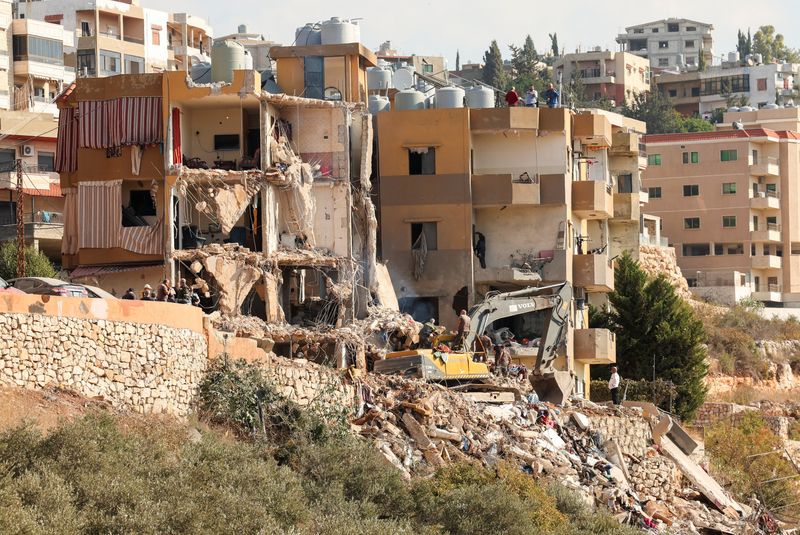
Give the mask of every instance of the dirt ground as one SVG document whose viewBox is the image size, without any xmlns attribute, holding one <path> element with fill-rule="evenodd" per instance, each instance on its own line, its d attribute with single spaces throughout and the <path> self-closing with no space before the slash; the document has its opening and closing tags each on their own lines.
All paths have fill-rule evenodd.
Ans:
<svg viewBox="0 0 800 535">
<path fill-rule="evenodd" d="M 90 411 L 109 407 L 106 403 L 100 401 L 88 400 L 69 392 L 56 390 L 33 391 L 10 387 L 0 387 L 0 431 L 28 422 L 34 423 L 43 430 L 47 430 L 56 426 L 60 421 L 84 414 Z"/>
</svg>

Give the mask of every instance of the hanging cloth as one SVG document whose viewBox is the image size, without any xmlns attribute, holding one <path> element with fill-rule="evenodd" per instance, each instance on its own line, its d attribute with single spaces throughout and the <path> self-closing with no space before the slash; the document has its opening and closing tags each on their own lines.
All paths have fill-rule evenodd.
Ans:
<svg viewBox="0 0 800 535">
<path fill-rule="evenodd" d="M 122 215 L 121 190 L 122 180 L 114 180 L 110 181 L 101 181 L 81 182 L 78 187 L 79 236 L 78 247 L 82 249 L 92 248 L 103 249 L 115 248 L 119 246 L 120 229 L 122 228 Z"/>
<path fill-rule="evenodd" d="M 172 157 L 173 165 L 178 165 L 182 164 L 181 130 L 180 119 L 180 109 L 176 107 L 172 109 L 172 115 L 171 119 L 172 125 Z"/>
<path fill-rule="evenodd" d="M 67 173 L 77 171 L 78 135 L 77 108 L 62 108 L 59 112 L 59 118 L 57 148 L 55 166 L 55 170 L 60 173 L 67 172 Z"/>
<path fill-rule="evenodd" d="M 62 254 L 69 255 L 77 254 L 78 250 L 78 212 L 78 188 L 72 187 L 62 189 L 65 195 L 64 206 L 64 226 L 61 250 Z"/>
<path fill-rule="evenodd" d="M 141 162 L 144 150 L 144 146 L 138 145 L 131 145 L 131 171 L 133 176 L 139 176 L 141 166 Z"/>
</svg>

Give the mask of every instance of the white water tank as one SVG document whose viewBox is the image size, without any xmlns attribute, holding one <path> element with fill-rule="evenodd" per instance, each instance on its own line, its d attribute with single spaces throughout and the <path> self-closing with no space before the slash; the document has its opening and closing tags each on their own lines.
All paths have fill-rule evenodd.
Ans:
<svg viewBox="0 0 800 535">
<path fill-rule="evenodd" d="M 394 110 L 400 110 L 425 109 L 425 95 L 421 92 L 414 89 L 405 89 L 399 92 L 395 95 Z"/>
<path fill-rule="evenodd" d="M 334 17 L 321 23 L 321 40 L 323 45 L 342 44 L 358 42 L 360 35 L 360 29 L 357 24 L 351 21 L 336 17 Z"/>
<path fill-rule="evenodd" d="M 309 46 L 322 44 L 321 35 L 321 31 L 318 25 L 308 23 L 301 27 L 296 29 L 295 40 L 295 46 Z"/>
<path fill-rule="evenodd" d="M 380 112 L 389 111 L 391 107 L 390 102 L 388 97 L 380 95 L 369 95 L 368 100 L 368 110 L 370 114 L 375 114 Z"/>
<path fill-rule="evenodd" d="M 253 70 L 253 58 L 249 51 L 245 50 L 245 70 Z"/>
<path fill-rule="evenodd" d="M 392 87 L 392 72 L 390 69 L 378 66 L 379 67 L 372 67 L 367 69 L 367 78 L 368 90 L 386 90 Z"/>
<path fill-rule="evenodd" d="M 399 90 L 409 89 L 414 87 L 414 71 L 412 67 L 401 67 L 394 72 L 393 80 L 395 88 Z"/>
<path fill-rule="evenodd" d="M 190 73 L 191 78 L 194 83 L 203 84 L 211 83 L 212 79 L 211 72 L 211 63 L 205 62 L 194 63 L 191 68 Z"/>
<path fill-rule="evenodd" d="M 745 107 L 741 107 L 739 111 L 744 112 L 751 112 L 756 110 L 756 108 L 749 106 L 743 106 Z"/>
<path fill-rule="evenodd" d="M 731 107 L 727 109 L 728 114 L 729 113 L 735 113 L 740 111 L 740 108 L 738 107 Z"/>
<path fill-rule="evenodd" d="M 773 103 L 768 103 L 762 108 L 767 109 L 778 109 L 779 107 L 777 104 Z"/>
<path fill-rule="evenodd" d="M 459 87 L 449 86 L 436 89 L 435 96 L 435 102 L 436 108 L 442 109 L 463 108 L 464 104 L 465 90 Z"/>
<path fill-rule="evenodd" d="M 466 102 L 468 107 L 473 109 L 486 108 L 495 108 L 495 98 L 493 90 L 484 86 L 475 86 L 466 90 Z"/>
<path fill-rule="evenodd" d="M 211 71 L 212 82 L 232 82 L 233 78 L 233 72 L 236 70 L 242 70 L 246 69 L 246 58 L 244 46 L 239 42 L 231 40 L 215 41 L 211 51 L 212 68 Z"/>
<path fill-rule="evenodd" d="M 740 56 L 739 57 L 739 52 L 735 51 L 733 52 L 729 52 L 728 55 L 728 61 L 733 63 L 734 62 L 739 62 Z"/>
</svg>

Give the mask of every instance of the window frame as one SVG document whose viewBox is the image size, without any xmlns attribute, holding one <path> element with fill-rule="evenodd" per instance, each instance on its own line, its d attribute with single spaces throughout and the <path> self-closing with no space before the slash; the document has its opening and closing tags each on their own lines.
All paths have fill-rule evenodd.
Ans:
<svg viewBox="0 0 800 535">
<path fill-rule="evenodd" d="M 736 215 L 722 215 L 722 228 L 727 229 L 736 228 L 737 224 L 737 219 Z"/>
<path fill-rule="evenodd" d="M 658 154 L 648 154 L 648 166 L 661 166 L 662 164 L 662 156 L 659 152 Z"/>
<path fill-rule="evenodd" d="M 738 149 L 720 149 L 720 162 L 733 162 L 738 161 Z"/>
<path fill-rule="evenodd" d="M 684 223 L 683 230 L 698 230 L 701 228 L 701 224 L 700 217 L 688 217 L 684 219 Z"/>
<path fill-rule="evenodd" d="M 422 147 L 408 149 L 408 171 L 409 176 L 436 176 L 436 147 L 428 146 L 425 152 L 417 150 Z M 418 156 L 419 162 L 416 161 Z"/>
<path fill-rule="evenodd" d="M 683 184 L 683 197 L 694 197 L 699 196 L 699 184 Z"/>
<path fill-rule="evenodd" d="M 648 187 L 648 198 L 651 199 L 658 199 L 662 198 L 662 187 L 660 186 L 651 186 L 653 187 Z M 657 195 L 653 194 L 657 191 Z"/>
<path fill-rule="evenodd" d="M 726 182 L 722 184 L 722 195 L 737 195 L 737 182 Z"/>
</svg>

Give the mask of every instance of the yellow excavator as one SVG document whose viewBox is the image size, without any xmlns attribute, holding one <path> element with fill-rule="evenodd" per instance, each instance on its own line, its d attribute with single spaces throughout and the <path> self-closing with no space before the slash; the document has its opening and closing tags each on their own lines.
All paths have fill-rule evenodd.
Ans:
<svg viewBox="0 0 800 535">
<path fill-rule="evenodd" d="M 557 371 L 553 366 L 567 335 L 572 295 L 572 288 L 568 282 L 558 284 L 528 288 L 511 292 L 487 294 L 485 300 L 470 310 L 470 330 L 464 335 L 463 348 L 472 348 L 495 321 L 550 309 L 549 321 L 543 322 L 535 362 L 530 368 L 530 379 L 533 387 L 540 399 L 557 404 L 563 403 L 571 394 L 573 386 L 573 377 L 570 371 Z M 474 357 L 476 352 L 469 350 L 445 352 L 436 349 L 440 343 L 453 339 L 452 335 L 434 338 L 431 349 L 414 349 L 388 353 L 385 359 L 374 362 L 374 372 L 386 374 L 399 374 L 431 381 L 448 383 L 483 382 L 492 376 L 485 362 L 475 362 Z"/>
</svg>

